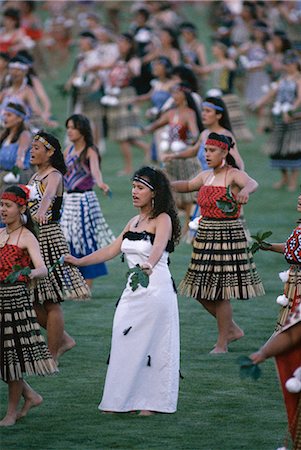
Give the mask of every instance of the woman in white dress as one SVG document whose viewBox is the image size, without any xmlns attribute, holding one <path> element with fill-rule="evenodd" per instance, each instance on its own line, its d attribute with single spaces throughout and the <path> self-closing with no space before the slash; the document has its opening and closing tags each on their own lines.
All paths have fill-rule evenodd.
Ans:
<svg viewBox="0 0 301 450">
<path fill-rule="evenodd" d="M 169 182 L 164 173 L 150 167 L 143 167 L 134 173 L 132 192 L 133 205 L 139 209 L 139 214 L 131 219 L 117 239 L 111 244 L 79 259 L 67 254 L 65 261 L 78 266 L 82 266 L 106 261 L 123 252 L 130 268 L 134 268 L 148 279 L 149 283 L 147 287 L 140 285 L 135 289 L 135 274 L 132 272 L 119 301 L 114 317 L 110 358 L 102 400 L 98 409 L 107 412 L 121 412 L 140 411 L 139 415 L 150 415 L 156 412 L 171 413 L 176 411 L 177 406 L 179 379 L 179 326 L 177 297 L 173 281 L 168 266 L 168 256 L 178 241 L 181 233 L 179 221 Z"/>
</svg>

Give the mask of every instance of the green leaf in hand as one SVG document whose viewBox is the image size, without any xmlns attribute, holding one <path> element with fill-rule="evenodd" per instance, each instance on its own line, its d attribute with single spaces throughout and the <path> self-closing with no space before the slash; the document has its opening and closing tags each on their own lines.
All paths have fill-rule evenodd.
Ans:
<svg viewBox="0 0 301 450">
<path fill-rule="evenodd" d="M 266 239 L 272 235 L 272 233 L 271 231 L 267 231 L 262 233 L 258 231 L 256 235 L 251 235 L 251 238 L 255 241 L 251 247 L 250 249 L 253 254 L 257 252 L 258 250 L 263 249 L 267 249 L 272 245 L 264 240 Z"/>
<path fill-rule="evenodd" d="M 149 276 L 141 269 L 139 265 L 136 265 L 136 266 L 128 270 L 127 274 L 126 275 L 128 279 L 130 276 L 130 284 L 132 291 L 134 291 L 138 289 L 139 285 L 146 288 L 148 286 L 149 282 Z"/>
<path fill-rule="evenodd" d="M 20 169 L 19 167 L 15 165 L 12 169 L 11 171 L 15 177 L 20 174 Z"/>
<path fill-rule="evenodd" d="M 48 274 L 50 274 L 54 270 L 57 265 L 63 265 L 64 263 L 64 255 L 63 255 L 58 259 L 57 259 L 53 265 L 48 269 Z"/>
<path fill-rule="evenodd" d="M 249 357 L 245 356 L 241 356 L 237 358 L 237 363 L 239 364 L 240 368 L 239 375 L 240 373 L 240 378 L 244 379 L 247 378 L 251 378 L 256 381 L 260 378 L 262 372 L 260 367 L 252 361 Z"/>
<path fill-rule="evenodd" d="M 14 265 L 12 268 L 12 272 L 5 278 L 4 283 L 8 283 L 12 284 L 16 282 L 21 275 L 26 276 L 28 276 L 31 272 L 31 268 L 27 266 L 28 267 L 23 267 L 19 265 Z"/>
</svg>

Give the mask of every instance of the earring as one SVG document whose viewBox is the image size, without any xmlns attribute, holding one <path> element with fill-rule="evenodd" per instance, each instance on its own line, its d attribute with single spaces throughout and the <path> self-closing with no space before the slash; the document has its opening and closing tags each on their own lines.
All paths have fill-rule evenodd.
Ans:
<svg viewBox="0 0 301 450">
<path fill-rule="evenodd" d="M 26 225 L 28 220 L 27 215 L 24 213 L 22 213 L 21 216 L 21 221 L 22 225 Z"/>
<path fill-rule="evenodd" d="M 151 202 L 151 206 L 153 210 L 154 209 L 155 203 L 154 198 L 152 198 Z"/>
</svg>

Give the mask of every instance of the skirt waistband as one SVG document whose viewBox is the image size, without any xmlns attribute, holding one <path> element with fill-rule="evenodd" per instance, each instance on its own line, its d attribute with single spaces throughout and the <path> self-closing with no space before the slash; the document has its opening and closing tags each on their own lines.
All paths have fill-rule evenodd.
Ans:
<svg viewBox="0 0 301 450">
<path fill-rule="evenodd" d="M 69 190 L 65 191 L 68 193 L 66 194 L 77 193 L 82 193 L 91 192 L 92 190 L 93 189 L 88 189 L 84 190 L 78 189 L 77 188 L 73 190 Z"/>
</svg>

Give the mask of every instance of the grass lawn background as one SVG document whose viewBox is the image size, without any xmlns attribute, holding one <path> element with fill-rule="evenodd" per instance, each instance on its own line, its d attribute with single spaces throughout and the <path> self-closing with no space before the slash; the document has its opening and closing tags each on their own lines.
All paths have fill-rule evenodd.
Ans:
<svg viewBox="0 0 301 450">
<path fill-rule="evenodd" d="M 0 430 L 0 450 L 14 449 L 93 450 L 120 449 L 153 450 L 168 449 L 235 450 L 272 450 L 283 445 L 283 439 L 286 433 L 286 417 L 273 360 L 267 361 L 262 367 L 264 376 L 258 381 L 240 380 L 236 360 L 239 355 L 247 355 L 258 348 L 272 333 L 279 309 L 274 300 L 282 291 L 282 285 L 277 273 L 288 268 L 283 256 L 262 252 L 255 255 L 256 263 L 266 289 L 266 296 L 246 302 L 233 301 L 234 317 L 247 334 L 243 339 L 231 345 L 229 354 L 217 356 L 208 355 L 216 339 L 216 323 L 195 300 L 179 297 L 181 336 L 181 371 L 184 377 L 180 384 L 178 411 L 172 415 L 158 415 L 148 418 L 125 414 L 111 415 L 100 415 L 97 409 L 101 396 L 107 366 L 106 362 L 110 347 L 111 329 L 115 303 L 119 297 L 125 283 L 126 266 L 118 257 L 108 263 L 109 275 L 96 280 L 93 290 L 93 299 L 89 302 L 67 302 L 63 304 L 67 331 L 77 340 L 77 346 L 60 359 L 60 372 L 58 376 L 45 378 L 31 377 L 28 382 L 44 397 L 44 403 L 38 408 L 31 410 L 28 416 L 13 427 Z M 252 235 L 261 230 L 273 230 L 272 241 L 284 241 L 298 218 L 296 207 L 297 195 L 282 191 L 275 191 L 270 187 L 278 178 L 279 173 L 270 171 L 267 159 L 260 150 L 267 136 L 256 136 L 252 144 L 239 143 L 239 149 L 244 159 L 248 173 L 258 181 L 260 186 L 245 209 L 245 215 Z M 104 215 L 115 234 L 119 234 L 130 217 L 136 213 L 131 202 L 131 182 L 125 178 L 116 178 L 115 174 L 122 166 L 118 148 L 113 142 L 107 142 L 108 149 L 103 158 L 103 173 L 114 194 L 111 200 L 98 193 Z M 65 120 L 66 100 L 59 96 L 55 86 L 65 81 L 70 70 L 70 65 L 61 70 L 57 80 L 48 79 L 46 87 L 52 99 L 54 112 L 63 126 Z M 171 257 L 171 271 L 177 283 L 181 280 L 189 262 L 192 247 L 182 243 Z M 187 5 L 185 11 L 187 18 L 193 20 L 207 37 L 211 32 L 206 25 L 206 9 Z M 0 407 L 1 417 L 5 414 L 7 399 L 7 389 L 5 383 L 0 383 Z M 142 163 L 142 155 L 135 149 L 135 164 L 138 168 Z M 248 121 L 256 135 L 254 119 Z"/>
</svg>

